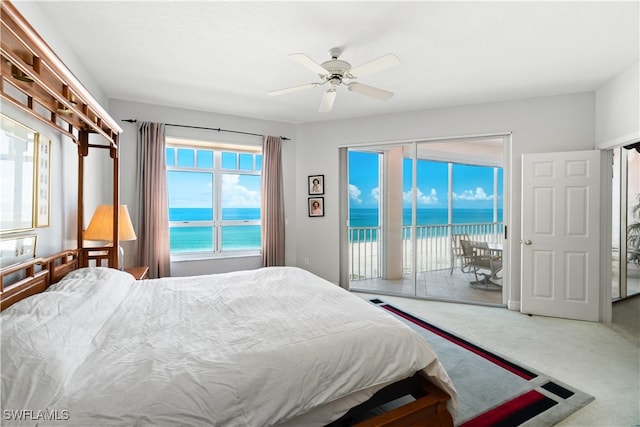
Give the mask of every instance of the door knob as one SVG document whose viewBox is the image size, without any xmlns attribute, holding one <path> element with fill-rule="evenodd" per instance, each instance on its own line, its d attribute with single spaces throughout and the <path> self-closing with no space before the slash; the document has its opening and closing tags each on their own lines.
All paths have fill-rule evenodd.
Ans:
<svg viewBox="0 0 640 427">
<path fill-rule="evenodd" d="M 528 240 L 524 241 L 524 244 L 527 245 L 531 245 L 532 243 L 532 241 L 531 240 Z"/>
</svg>

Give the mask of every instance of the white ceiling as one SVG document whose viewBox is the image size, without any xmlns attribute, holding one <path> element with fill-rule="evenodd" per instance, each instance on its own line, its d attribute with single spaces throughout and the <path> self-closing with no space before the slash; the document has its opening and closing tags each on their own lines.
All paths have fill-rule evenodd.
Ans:
<svg viewBox="0 0 640 427">
<path fill-rule="evenodd" d="M 592 91 L 639 60 L 639 1 L 613 2 L 560 1 L 539 2 L 509 1 L 495 2 L 395 2 L 289 1 L 285 2 L 179 1 L 40 1 L 43 13 L 92 75 L 108 97 L 192 109 L 296 123 L 329 120 L 586 91 Z M 319 63 L 329 59 L 328 50 L 336 46 L 344 49 L 341 58 L 356 66 L 391 52 L 400 57 L 400 66 L 363 77 L 360 82 L 395 92 L 395 96 L 387 103 L 340 88 L 332 112 L 317 112 L 325 86 L 275 97 L 266 94 L 272 90 L 318 81 L 316 74 L 287 58 L 290 53 L 305 53 Z"/>
</svg>

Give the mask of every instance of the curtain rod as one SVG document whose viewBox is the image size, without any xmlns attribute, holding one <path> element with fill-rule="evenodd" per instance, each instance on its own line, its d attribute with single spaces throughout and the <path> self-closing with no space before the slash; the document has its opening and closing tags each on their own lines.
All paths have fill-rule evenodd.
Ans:
<svg viewBox="0 0 640 427">
<path fill-rule="evenodd" d="M 199 126 L 185 125 L 176 124 L 164 123 L 165 126 L 169 126 L 178 127 L 200 129 L 207 130 L 211 130 L 219 132 L 224 132 L 240 134 L 256 136 L 264 137 L 266 135 L 260 134 L 247 132 L 234 130 L 230 130 L 218 128 L 203 127 Z M 122 121 L 130 123 L 136 123 L 138 119 L 122 119 Z M 290 140 L 290 138 L 280 136 L 281 139 L 286 141 Z"/>
</svg>

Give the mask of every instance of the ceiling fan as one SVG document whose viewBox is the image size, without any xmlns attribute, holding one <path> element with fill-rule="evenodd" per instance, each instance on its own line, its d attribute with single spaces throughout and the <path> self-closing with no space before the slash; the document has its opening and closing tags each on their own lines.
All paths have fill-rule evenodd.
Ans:
<svg viewBox="0 0 640 427">
<path fill-rule="evenodd" d="M 349 90 L 357 93 L 384 101 L 388 100 L 393 96 L 392 92 L 381 89 L 354 81 L 362 76 L 383 70 L 399 64 L 399 59 L 391 53 L 353 68 L 348 62 L 338 59 L 342 51 L 338 48 L 334 48 L 329 51 L 331 59 L 319 64 L 304 53 L 289 54 L 290 58 L 318 75 L 321 81 L 304 84 L 269 92 L 269 95 L 280 95 L 318 87 L 325 84 L 329 85 L 322 98 L 319 111 L 324 112 L 331 111 L 335 100 L 337 88 L 341 85 L 347 86 Z"/>
</svg>

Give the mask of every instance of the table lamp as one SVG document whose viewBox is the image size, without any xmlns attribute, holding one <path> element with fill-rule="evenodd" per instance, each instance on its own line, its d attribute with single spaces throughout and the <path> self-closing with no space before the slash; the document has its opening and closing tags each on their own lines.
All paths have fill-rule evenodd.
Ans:
<svg viewBox="0 0 640 427">
<path fill-rule="evenodd" d="M 87 229 L 85 231 L 83 237 L 85 240 L 98 241 L 107 241 L 112 242 L 113 234 L 113 205 L 99 205 L 96 209 Z M 119 210 L 119 241 L 127 241 L 136 240 L 136 235 L 132 225 L 128 210 L 126 205 L 120 205 Z M 119 245 L 119 260 L 118 264 L 120 269 L 124 269 L 124 249 Z"/>
</svg>

